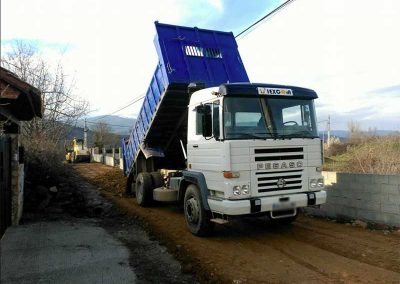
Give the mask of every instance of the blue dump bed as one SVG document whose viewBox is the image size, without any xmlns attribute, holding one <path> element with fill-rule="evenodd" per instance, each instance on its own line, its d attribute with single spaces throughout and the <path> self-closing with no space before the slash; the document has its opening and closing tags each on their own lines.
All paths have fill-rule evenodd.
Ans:
<svg viewBox="0 0 400 284">
<path fill-rule="evenodd" d="M 188 85 L 192 82 L 202 82 L 207 87 L 217 86 L 223 83 L 232 82 L 249 82 L 248 77 L 238 51 L 236 42 L 232 33 L 163 24 L 156 22 L 156 35 L 154 42 L 159 58 L 159 62 L 152 78 L 133 130 L 128 139 L 124 139 L 122 143 L 125 175 L 129 175 L 133 169 L 141 146 L 158 149 L 166 159 L 158 167 L 177 168 L 184 166 L 184 160 L 180 144 L 180 139 L 186 146 L 187 126 L 187 106 L 189 102 L 189 96 L 187 90 Z"/>
</svg>

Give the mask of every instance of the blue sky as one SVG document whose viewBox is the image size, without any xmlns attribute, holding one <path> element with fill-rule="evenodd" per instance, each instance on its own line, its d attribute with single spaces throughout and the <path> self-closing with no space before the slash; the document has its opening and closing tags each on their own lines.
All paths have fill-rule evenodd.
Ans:
<svg viewBox="0 0 400 284">
<path fill-rule="evenodd" d="M 205 27 L 218 30 L 231 31 L 236 35 L 251 24 L 262 17 L 270 11 L 286 1 L 283 0 L 272 0 L 268 1 L 258 0 L 245 1 L 241 0 L 224 0 L 220 1 L 210 1 L 216 3 L 212 10 L 208 5 L 204 5 L 204 1 L 192 1 L 189 8 L 195 10 L 199 18 L 195 17 L 188 17 L 183 20 L 181 25 Z"/>
<path fill-rule="evenodd" d="M 360 121 L 364 128 L 373 127 L 400 130 L 399 106 L 400 102 L 400 38 L 400 1 L 394 0 L 373 1 L 369 0 L 296 0 L 276 15 L 259 25 L 250 33 L 238 39 L 239 50 L 251 81 L 297 85 L 314 89 L 318 92 L 317 110 L 320 121 L 331 115 L 333 129 L 345 129 L 349 119 Z M 75 78 L 76 84 L 75 94 L 89 101 L 94 115 L 108 114 L 127 104 L 145 92 L 157 62 L 157 56 L 153 43 L 155 31 L 154 24 L 156 20 L 165 23 L 228 31 L 238 33 L 285 1 L 279 0 L 264 1 L 258 0 L 245 1 L 235 0 L 154 0 L 142 1 L 120 0 L 107 1 L 89 0 L 1 0 L 1 48 L 3 53 L 10 49 L 13 40 L 18 39 L 34 44 L 50 62 L 62 62 L 68 74 Z M 134 117 L 140 108 L 140 103 L 116 114 Z"/>
</svg>

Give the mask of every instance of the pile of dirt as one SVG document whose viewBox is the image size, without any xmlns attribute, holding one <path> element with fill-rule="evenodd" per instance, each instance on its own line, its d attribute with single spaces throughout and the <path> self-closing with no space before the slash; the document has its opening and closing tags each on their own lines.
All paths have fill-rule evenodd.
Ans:
<svg viewBox="0 0 400 284">
<path fill-rule="evenodd" d="M 109 192 L 117 194 L 121 194 L 125 191 L 127 180 L 127 178 L 123 175 L 121 171 L 117 169 L 112 169 L 112 170 L 100 176 L 95 180 L 95 184 L 105 190 Z"/>
<path fill-rule="evenodd" d="M 75 171 L 84 178 L 88 179 L 91 183 L 108 192 L 118 195 L 122 194 L 125 190 L 127 181 L 127 178 L 123 174 L 121 170 L 117 168 L 113 168 L 98 164 L 75 164 L 74 167 Z M 90 170 L 87 170 L 87 167 L 90 167 Z"/>
</svg>

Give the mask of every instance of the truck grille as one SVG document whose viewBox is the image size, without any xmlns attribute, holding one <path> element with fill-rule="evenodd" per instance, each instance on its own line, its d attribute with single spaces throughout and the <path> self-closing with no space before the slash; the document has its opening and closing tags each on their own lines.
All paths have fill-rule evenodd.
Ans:
<svg viewBox="0 0 400 284">
<path fill-rule="evenodd" d="M 303 168 L 302 170 L 304 156 L 303 147 L 289 147 L 287 148 L 280 148 L 258 149 L 254 149 L 254 161 L 257 165 L 257 172 L 255 173 L 257 182 L 257 188 L 259 193 L 277 191 L 297 190 L 302 188 L 302 182 Z"/>
<path fill-rule="evenodd" d="M 284 190 L 302 189 L 302 169 L 298 170 L 281 171 L 275 172 L 260 172 L 256 173 L 257 177 L 257 185 L 259 193 L 266 192 Z M 278 187 L 278 180 L 282 178 L 285 182 L 285 186 L 281 187 L 282 188 Z"/>
</svg>

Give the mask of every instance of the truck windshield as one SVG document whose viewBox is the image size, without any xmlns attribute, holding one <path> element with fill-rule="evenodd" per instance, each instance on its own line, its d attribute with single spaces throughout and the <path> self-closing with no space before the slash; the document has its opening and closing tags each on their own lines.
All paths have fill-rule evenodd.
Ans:
<svg viewBox="0 0 400 284">
<path fill-rule="evenodd" d="M 317 138 L 318 134 L 316 126 L 314 106 L 313 100 L 308 99 L 304 99 L 260 97 L 239 97 L 224 97 L 224 117 L 224 138 L 227 139 L 266 139 L 270 138 L 274 139 L 291 138 Z"/>
</svg>

